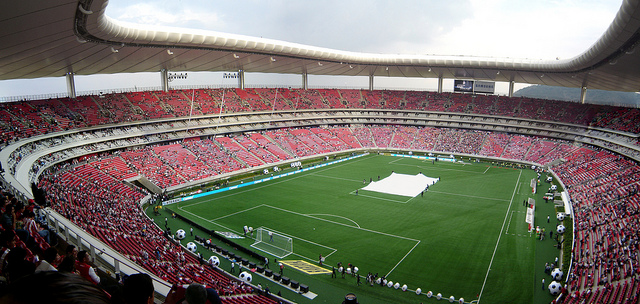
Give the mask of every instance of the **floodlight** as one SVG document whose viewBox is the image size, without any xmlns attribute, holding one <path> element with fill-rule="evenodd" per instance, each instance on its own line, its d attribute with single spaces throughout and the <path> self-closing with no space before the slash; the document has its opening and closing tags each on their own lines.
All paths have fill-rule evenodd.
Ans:
<svg viewBox="0 0 640 304">
<path fill-rule="evenodd" d="M 167 53 L 170 55 L 173 55 L 174 54 L 171 50 L 167 49 Z"/>
<path fill-rule="evenodd" d="M 233 56 L 236 60 L 237 59 L 241 57 L 239 56 L 238 55 L 234 53 Z"/>
<path fill-rule="evenodd" d="M 276 60 L 275 58 L 271 57 L 270 56 L 270 60 L 273 62 L 277 61 Z"/>
<path fill-rule="evenodd" d="M 111 47 L 111 51 L 114 53 L 118 53 L 120 51 L 116 49 L 112 46 Z"/>
</svg>

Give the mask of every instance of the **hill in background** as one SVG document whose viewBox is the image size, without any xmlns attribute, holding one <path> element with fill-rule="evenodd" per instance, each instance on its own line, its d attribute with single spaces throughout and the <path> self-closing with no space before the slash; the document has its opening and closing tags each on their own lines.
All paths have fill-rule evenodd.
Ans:
<svg viewBox="0 0 640 304">
<path fill-rule="evenodd" d="M 519 90 L 514 93 L 514 96 L 519 97 L 525 97 L 554 100 L 571 101 L 577 102 L 580 98 L 580 88 L 573 88 L 538 85 L 534 85 Z M 602 104 L 624 106 L 630 106 L 635 107 L 640 106 L 640 94 L 633 92 L 617 92 L 591 89 L 587 91 L 586 99 L 585 103 Z"/>
</svg>

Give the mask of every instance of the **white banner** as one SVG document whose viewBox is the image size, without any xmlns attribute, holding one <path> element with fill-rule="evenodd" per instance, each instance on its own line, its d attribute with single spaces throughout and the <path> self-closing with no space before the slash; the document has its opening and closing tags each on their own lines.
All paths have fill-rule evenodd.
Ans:
<svg viewBox="0 0 640 304">
<path fill-rule="evenodd" d="M 495 91 L 495 82 L 477 81 L 475 81 L 473 85 L 474 85 L 474 92 L 479 93 L 486 93 L 493 94 Z"/>
</svg>

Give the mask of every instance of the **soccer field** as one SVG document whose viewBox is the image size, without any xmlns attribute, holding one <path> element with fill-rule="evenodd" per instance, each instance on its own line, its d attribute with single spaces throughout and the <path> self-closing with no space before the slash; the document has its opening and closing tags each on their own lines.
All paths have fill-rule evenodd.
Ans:
<svg viewBox="0 0 640 304">
<path fill-rule="evenodd" d="M 314 290 L 319 296 L 312 302 L 336 303 L 344 299 L 343 289 L 356 293 L 361 303 L 398 303 L 435 302 L 435 294 L 441 293 L 443 297 L 464 298 L 467 303 L 480 298 L 481 303 L 529 303 L 533 302 L 535 244 L 527 229 L 522 201 L 531 196 L 530 180 L 536 176 L 535 171 L 492 166 L 487 163 L 455 163 L 377 155 L 363 157 L 236 189 L 182 202 L 169 208 L 209 229 L 243 235 L 243 226 L 260 227 L 291 237 L 293 241 L 293 253 L 282 260 L 304 260 L 317 265 L 320 254 L 325 258 L 325 268 L 330 269 L 339 262 L 356 265 L 363 276 L 370 272 L 407 286 L 410 291 L 405 292 L 385 287 L 355 286 L 351 280 L 333 279 L 327 274 L 307 275 L 288 270 L 289 277 L 301 277 L 300 282 L 315 281 L 317 286 L 330 286 Z M 363 190 L 370 182 L 389 177 L 393 173 L 413 175 L 419 174 L 440 179 L 425 192 L 414 197 Z M 417 296 L 412 290 L 433 291 L 434 298 L 428 299 L 425 295 Z M 233 241 L 248 248 L 255 240 L 246 238 Z M 268 253 L 259 253 L 274 259 Z M 331 291 L 331 285 L 338 289 Z"/>
</svg>

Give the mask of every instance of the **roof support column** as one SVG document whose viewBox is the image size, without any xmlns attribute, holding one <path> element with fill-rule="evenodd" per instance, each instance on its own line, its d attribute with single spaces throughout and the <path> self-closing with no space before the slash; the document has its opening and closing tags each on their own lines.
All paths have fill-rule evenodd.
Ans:
<svg viewBox="0 0 640 304">
<path fill-rule="evenodd" d="M 245 75 L 244 70 L 240 69 L 238 72 L 238 88 L 242 90 L 244 90 L 245 86 Z"/>
<path fill-rule="evenodd" d="M 509 86 L 508 97 L 513 97 L 514 89 L 515 80 L 514 82 L 513 80 L 509 82 Z"/>
<path fill-rule="evenodd" d="M 583 104 L 585 103 L 587 91 L 587 87 L 586 86 L 582 86 L 581 88 L 580 103 Z"/>
<path fill-rule="evenodd" d="M 441 74 L 438 78 L 438 91 L 436 92 L 441 93 L 443 92 L 443 77 Z"/>
<path fill-rule="evenodd" d="M 166 69 L 161 69 L 160 71 L 161 81 L 161 85 L 162 91 L 167 92 L 168 92 L 169 88 L 168 74 L 168 70 Z"/>
<path fill-rule="evenodd" d="M 308 76 L 307 72 L 303 72 L 302 75 L 302 88 L 303 90 L 307 90 L 308 88 Z"/>
<path fill-rule="evenodd" d="M 64 75 L 66 76 L 67 90 L 69 98 L 76 98 L 76 94 L 74 77 L 74 73 L 70 72 L 69 72 Z"/>
<path fill-rule="evenodd" d="M 372 74 L 370 74 L 369 79 L 369 91 L 373 91 L 374 87 L 374 75 Z"/>
</svg>

